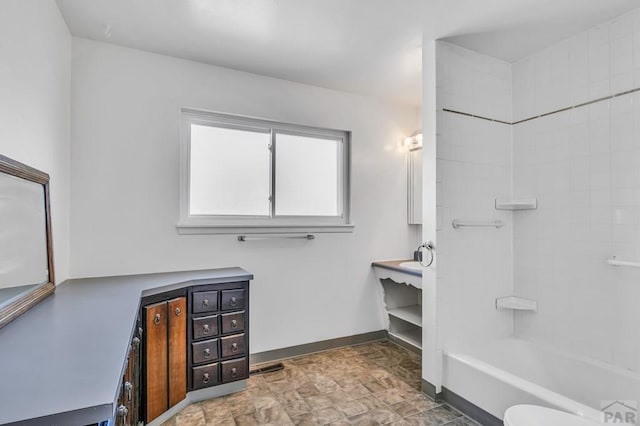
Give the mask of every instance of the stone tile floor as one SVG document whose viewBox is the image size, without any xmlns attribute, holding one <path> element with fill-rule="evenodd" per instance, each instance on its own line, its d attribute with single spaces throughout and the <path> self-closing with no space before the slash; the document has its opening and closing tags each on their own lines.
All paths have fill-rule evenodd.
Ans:
<svg viewBox="0 0 640 426">
<path fill-rule="evenodd" d="M 246 391 L 190 405 L 166 422 L 163 426 L 239 425 L 406 425 L 428 425 L 467 426 L 477 424 L 446 405 L 433 402 L 420 392 L 421 370 L 420 356 L 391 342 L 378 342 L 337 349 L 290 359 L 283 361 L 285 369 L 277 372 L 251 376 Z"/>
</svg>

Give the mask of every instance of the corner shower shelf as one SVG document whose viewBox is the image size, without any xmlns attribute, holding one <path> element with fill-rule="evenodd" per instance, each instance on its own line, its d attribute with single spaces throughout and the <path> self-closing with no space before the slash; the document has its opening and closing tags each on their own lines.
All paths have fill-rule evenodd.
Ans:
<svg viewBox="0 0 640 426">
<path fill-rule="evenodd" d="M 415 305 L 407 306 L 390 309 L 387 310 L 388 315 L 395 317 L 414 325 L 420 327 L 422 326 L 422 305 Z"/>
<path fill-rule="evenodd" d="M 502 199 L 496 198 L 495 201 L 495 210 L 532 210 L 537 209 L 537 198 L 522 198 L 518 199 L 506 198 Z"/>
<path fill-rule="evenodd" d="M 514 296 L 507 296 L 507 297 L 496 298 L 496 309 L 520 310 L 537 312 L 537 302 L 533 300 L 518 297 Z"/>
</svg>

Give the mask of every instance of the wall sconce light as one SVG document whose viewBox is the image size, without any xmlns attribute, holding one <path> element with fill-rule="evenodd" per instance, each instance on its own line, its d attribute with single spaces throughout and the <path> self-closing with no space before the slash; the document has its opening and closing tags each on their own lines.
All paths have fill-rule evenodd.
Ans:
<svg viewBox="0 0 640 426">
<path fill-rule="evenodd" d="M 423 145 L 423 134 L 421 133 L 415 133 L 415 134 L 411 136 L 404 139 L 403 143 L 404 147 L 410 150 L 412 150 L 421 149 Z"/>
</svg>

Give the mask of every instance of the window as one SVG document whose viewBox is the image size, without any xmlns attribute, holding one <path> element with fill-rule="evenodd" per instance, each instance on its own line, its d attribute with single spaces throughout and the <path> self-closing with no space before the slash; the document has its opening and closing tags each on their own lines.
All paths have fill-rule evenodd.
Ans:
<svg viewBox="0 0 640 426">
<path fill-rule="evenodd" d="M 350 132 L 315 128 L 244 117 L 190 110 L 183 110 L 180 221 L 177 226 L 181 233 L 288 232 L 349 232 L 353 227 L 349 221 L 349 168 Z"/>
</svg>

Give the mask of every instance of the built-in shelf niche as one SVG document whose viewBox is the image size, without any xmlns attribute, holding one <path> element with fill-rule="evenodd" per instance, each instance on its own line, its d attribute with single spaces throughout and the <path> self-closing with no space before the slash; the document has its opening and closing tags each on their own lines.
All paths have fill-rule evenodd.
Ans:
<svg viewBox="0 0 640 426">
<path fill-rule="evenodd" d="M 385 306 L 389 321 L 388 333 L 391 337 L 404 343 L 415 350 L 422 350 L 422 291 L 414 286 L 403 283 L 398 283 L 390 279 L 381 279 L 381 283 L 384 291 L 384 298 Z"/>
<path fill-rule="evenodd" d="M 523 311 L 530 311 L 537 312 L 537 302 L 534 300 L 513 296 L 505 296 L 507 297 L 496 298 L 496 309 L 516 310 Z"/>
<path fill-rule="evenodd" d="M 391 337 L 401 341 L 407 344 L 416 350 L 422 350 L 422 328 L 414 326 L 408 323 L 391 316 L 389 316 L 390 321 L 388 333 Z"/>
<path fill-rule="evenodd" d="M 518 210 L 533 210 L 537 209 L 537 198 L 495 198 L 495 210 L 509 210 L 513 211 Z"/>
<path fill-rule="evenodd" d="M 416 326 L 421 327 L 422 325 L 422 307 L 418 304 L 406 306 L 390 309 L 387 311 L 389 315 L 407 322 Z"/>
</svg>

